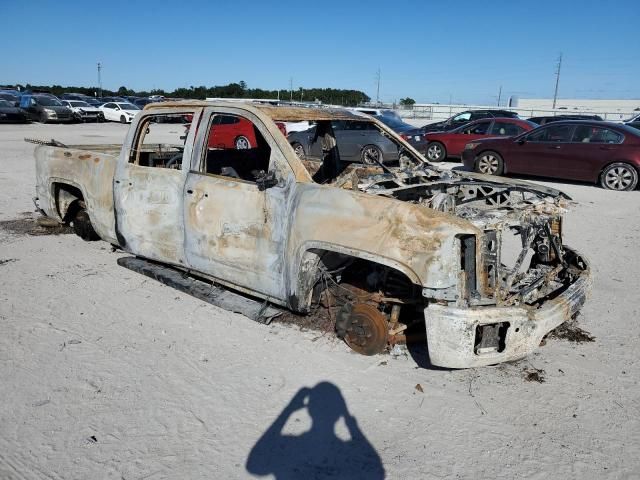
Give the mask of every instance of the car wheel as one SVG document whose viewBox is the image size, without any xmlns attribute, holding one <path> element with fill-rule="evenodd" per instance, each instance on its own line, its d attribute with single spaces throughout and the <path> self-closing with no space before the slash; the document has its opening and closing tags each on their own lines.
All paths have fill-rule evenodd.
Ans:
<svg viewBox="0 0 640 480">
<path fill-rule="evenodd" d="M 480 173 L 490 175 L 502 175 L 504 168 L 504 163 L 502 157 L 497 153 L 492 151 L 488 151 L 482 153 L 477 159 L 475 165 L 475 170 Z"/>
<path fill-rule="evenodd" d="M 362 149 L 361 156 L 362 163 L 368 165 L 376 165 L 383 162 L 383 155 L 380 149 L 374 145 L 367 145 Z"/>
<path fill-rule="evenodd" d="M 303 159 L 305 159 L 305 153 L 304 148 L 301 144 L 296 142 L 296 143 L 291 144 L 294 151 L 298 158 Z"/>
<path fill-rule="evenodd" d="M 428 144 L 426 152 L 427 159 L 434 162 L 439 162 L 445 160 L 447 155 L 445 146 L 439 142 L 433 142 Z"/>
<path fill-rule="evenodd" d="M 92 225 L 88 214 L 85 209 L 80 209 L 76 214 L 73 221 L 73 229 L 75 233 L 85 241 L 91 241 L 98 240 L 99 238 Z"/>
<path fill-rule="evenodd" d="M 43 124 L 47 122 L 47 116 L 45 112 L 41 112 L 39 115 L 39 119 L 38 121 Z"/>
<path fill-rule="evenodd" d="M 632 191 L 638 186 L 638 171 L 632 166 L 628 164 L 620 162 L 616 162 L 606 167 L 602 172 L 600 178 L 600 185 L 605 189 L 621 191 Z"/>
<path fill-rule="evenodd" d="M 236 138 L 235 143 L 235 148 L 238 150 L 250 149 L 251 145 L 247 137 L 243 136 L 240 136 Z"/>
<path fill-rule="evenodd" d="M 121 123 L 126 124 L 127 122 L 126 117 L 123 115 L 120 116 L 120 121 Z"/>
</svg>

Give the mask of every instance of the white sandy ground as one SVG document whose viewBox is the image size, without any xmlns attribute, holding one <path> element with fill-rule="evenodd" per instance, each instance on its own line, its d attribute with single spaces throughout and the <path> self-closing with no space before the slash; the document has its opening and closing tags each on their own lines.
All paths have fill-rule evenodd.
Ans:
<svg viewBox="0 0 640 480">
<path fill-rule="evenodd" d="M 639 294 L 640 192 L 614 193 L 590 185 L 550 183 L 572 195 L 578 204 L 565 220 L 565 242 L 583 251 L 593 264 L 594 292 L 579 318 L 582 327 L 597 337 L 596 342 L 577 345 L 564 340 L 551 340 L 527 360 L 488 368 L 452 371 L 419 368 L 413 357 L 357 356 L 339 341 L 282 325 L 263 326 L 185 295 L 118 266 L 108 244 L 101 242 L 86 243 L 73 235 L 29 237 L 0 232 L 0 260 L 15 260 L 0 265 L 0 479 L 231 479 L 252 477 L 246 466 L 251 449 L 301 388 L 329 381 L 338 388 L 358 426 L 380 459 L 388 479 L 516 479 L 640 479 Z M 33 210 L 34 172 L 33 145 L 22 142 L 22 137 L 53 138 L 66 143 L 121 142 L 127 127 L 115 124 L 59 126 L 34 124 L 26 126 L 0 126 L 0 222 Z M 355 449 L 326 447 L 333 444 L 319 429 L 288 451 L 271 444 L 271 464 L 262 457 L 249 470 L 270 472 L 270 465 L 303 465 L 309 444 L 336 460 Z M 365 460 L 348 457 L 343 471 L 318 466 L 314 473 L 281 474 L 276 478 L 338 478 L 354 464 L 363 478 L 381 478 L 374 453 Z M 286 422 L 285 433 L 301 433 L 310 427 L 310 417 L 303 407 Z M 521 370 L 532 367 L 544 370 L 545 383 L 525 382 Z M 339 401 L 317 389 L 315 402 L 335 408 Z M 335 435 L 347 441 L 350 436 L 344 420 L 338 422 Z"/>
</svg>

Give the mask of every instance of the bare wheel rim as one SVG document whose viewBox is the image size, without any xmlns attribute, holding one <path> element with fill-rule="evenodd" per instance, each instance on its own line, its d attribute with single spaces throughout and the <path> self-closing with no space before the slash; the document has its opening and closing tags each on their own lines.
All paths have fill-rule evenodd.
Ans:
<svg viewBox="0 0 640 480">
<path fill-rule="evenodd" d="M 431 160 L 436 160 L 441 157 L 442 150 L 440 146 L 438 145 L 430 145 L 427 151 L 427 157 Z"/>
<path fill-rule="evenodd" d="M 490 174 L 494 174 L 497 172 L 499 164 L 497 157 L 495 155 L 487 154 L 489 155 L 484 155 L 480 158 L 478 163 L 478 167 L 481 173 Z"/>
<path fill-rule="evenodd" d="M 236 138 L 235 145 L 237 150 L 238 149 L 250 149 L 250 144 L 247 138 L 243 136 Z"/>
<path fill-rule="evenodd" d="M 302 146 L 303 145 L 298 144 L 296 146 L 295 144 L 294 150 L 295 154 L 300 158 L 304 158 L 304 150 Z"/>
<path fill-rule="evenodd" d="M 608 187 L 613 190 L 626 190 L 632 183 L 634 178 L 633 171 L 632 173 L 628 167 L 621 166 L 617 166 L 607 171 L 605 178 L 605 182 Z"/>
<path fill-rule="evenodd" d="M 351 348 L 358 353 L 365 355 L 374 355 L 382 352 L 385 348 L 387 343 L 388 327 L 385 316 L 372 305 L 364 304 L 355 304 L 351 312 L 350 325 L 344 339 L 347 344 Z"/>
<path fill-rule="evenodd" d="M 363 151 L 362 157 L 363 159 L 363 163 L 368 164 L 376 164 L 381 161 L 381 156 L 379 150 L 375 147 L 366 147 Z"/>
</svg>

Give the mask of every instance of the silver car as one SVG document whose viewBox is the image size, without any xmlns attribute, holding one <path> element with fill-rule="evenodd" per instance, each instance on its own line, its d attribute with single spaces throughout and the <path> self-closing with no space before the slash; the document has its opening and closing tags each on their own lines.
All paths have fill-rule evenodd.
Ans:
<svg viewBox="0 0 640 480">
<path fill-rule="evenodd" d="M 383 135 L 379 129 L 371 122 L 348 121 L 340 120 L 330 122 L 334 131 L 340 159 L 346 162 L 361 162 L 365 164 L 375 164 L 379 162 L 389 163 L 399 161 L 398 148 L 396 144 Z M 320 138 L 316 136 L 316 128 L 312 127 L 306 131 L 290 133 L 287 138 L 299 158 L 322 158 L 322 150 Z"/>
</svg>

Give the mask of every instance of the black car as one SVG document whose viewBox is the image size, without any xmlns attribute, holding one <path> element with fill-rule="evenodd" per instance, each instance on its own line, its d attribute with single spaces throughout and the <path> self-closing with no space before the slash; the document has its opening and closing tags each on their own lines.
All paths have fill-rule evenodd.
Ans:
<svg viewBox="0 0 640 480">
<path fill-rule="evenodd" d="M 58 99 L 49 95 L 37 94 L 24 94 L 20 100 L 20 108 L 27 112 L 30 119 L 38 121 L 42 123 L 46 123 L 50 121 L 63 122 L 71 122 L 75 120 L 73 113 L 70 109 L 62 105 Z"/>
<path fill-rule="evenodd" d="M 528 121 L 535 123 L 541 126 L 548 123 L 567 120 L 584 120 L 599 121 L 603 121 L 603 118 L 597 115 L 565 114 L 567 115 L 563 115 L 549 116 L 542 116 L 529 118 Z"/>
<path fill-rule="evenodd" d="M 394 117 L 385 115 L 373 116 L 386 125 L 398 134 L 420 152 L 424 154 L 426 152 L 427 142 L 425 135 L 421 128 L 413 126 Z"/>
<path fill-rule="evenodd" d="M 104 103 L 100 101 L 93 97 L 87 96 L 86 96 L 82 98 L 82 102 L 83 101 L 87 103 L 93 107 L 97 107 L 96 108 L 103 104 Z"/>
<path fill-rule="evenodd" d="M 0 100 L 3 100 L 8 102 L 13 106 L 19 107 L 20 97 L 12 93 L 6 92 L 0 92 Z"/>
<path fill-rule="evenodd" d="M 455 115 L 444 121 L 428 124 L 421 128 L 422 132 L 449 131 L 476 120 L 487 118 L 520 118 L 516 112 L 498 109 L 494 110 L 484 109 L 486 110 L 471 110 L 462 112 Z"/>
<path fill-rule="evenodd" d="M 157 102 L 157 100 L 153 100 L 148 98 L 136 98 L 132 103 L 142 109 L 146 105 L 152 103 Z"/>
<path fill-rule="evenodd" d="M 111 97 L 105 97 L 97 98 L 101 105 L 102 105 L 109 102 L 124 103 L 131 103 L 125 99 L 121 97 L 109 96 Z"/>
<path fill-rule="evenodd" d="M 638 129 L 640 129 L 640 114 L 637 115 L 627 120 L 624 123 L 629 126 Z"/>
<path fill-rule="evenodd" d="M 70 100 L 85 101 L 85 95 L 77 93 L 66 93 L 59 97 L 63 100 Z"/>
<path fill-rule="evenodd" d="M 11 103 L 3 99 L 0 99 L 0 123 L 28 123 L 29 121 L 27 114 L 22 110 Z"/>
</svg>

